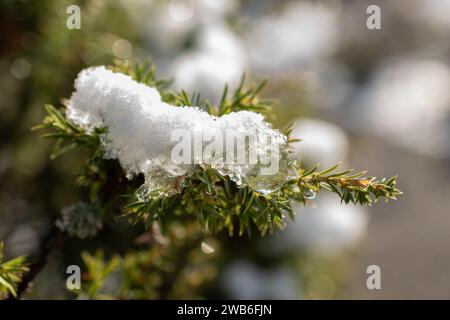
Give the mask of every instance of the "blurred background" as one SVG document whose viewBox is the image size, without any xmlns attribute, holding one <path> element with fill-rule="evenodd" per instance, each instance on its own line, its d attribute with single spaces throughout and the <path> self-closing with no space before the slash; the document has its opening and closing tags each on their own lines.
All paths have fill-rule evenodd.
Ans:
<svg viewBox="0 0 450 320">
<path fill-rule="evenodd" d="M 32 256 L 38 253 L 61 208 L 79 200 L 79 193 L 73 177 L 84 155 L 71 153 L 55 161 L 48 160 L 51 144 L 29 129 L 43 120 L 45 103 L 59 104 L 60 98 L 68 98 L 73 90 L 73 80 L 81 69 L 92 65 L 111 64 L 114 59 L 154 60 L 160 76 L 173 78 L 173 88 L 200 92 L 212 101 L 218 100 L 225 84 L 236 86 L 245 71 L 251 82 L 270 79 L 262 96 L 274 100 L 275 126 L 279 128 L 296 118 L 293 136 L 305 140 L 295 145 L 294 156 L 310 167 L 319 162 L 323 168 L 342 160 L 349 167 L 368 169 L 370 175 L 381 177 L 398 174 L 403 195 L 395 202 L 377 204 L 370 208 L 344 206 L 332 195 L 321 194 L 306 206 L 296 205 L 297 217 L 284 232 L 265 238 L 212 238 L 198 249 L 189 268 L 185 268 L 174 297 L 190 298 L 351 299 L 450 299 L 450 49 L 450 0 L 357 0 L 290 1 L 260 0 L 155 0 L 28 1 L 0 0 L 0 237 L 9 258 L 24 254 Z M 73 240 L 48 264 L 35 281 L 33 291 L 26 297 L 60 299 L 73 297 L 65 287 L 65 267 L 70 264 L 81 264 L 80 251 L 94 252 L 99 246 L 109 253 L 129 253 L 124 243 L 141 232 L 124 223 L 104 227 L 99 237 L 89 240 Z M 138 274 L 135 286 L 143 291 L 137 295 L 121 292 L 120 297 L 153 298 L 152 290 L 146 290 L 152 280 L 138 275 L 146 273 L 145 265 L 137 268 L 130 252 L 129 267 Z M 81 8 L 81 30 L 70 30 L 66 27 L 67 7 L 75 3 Z M 381 7 L 381 30 L 368 30 L 366 9 L 372 3 Z M 368 290 L 366 269 L 370 264 L 381 267 L 381 290 Z M 116 298 L 114 282 L 119 278 L 113 275 L 103 290 Z"/>
</svg>

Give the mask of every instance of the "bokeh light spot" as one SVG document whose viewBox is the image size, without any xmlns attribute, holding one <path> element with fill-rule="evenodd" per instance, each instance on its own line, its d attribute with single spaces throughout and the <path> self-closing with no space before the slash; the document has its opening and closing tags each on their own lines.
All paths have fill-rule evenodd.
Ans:
<svg viewBox="0 0 450 320">
<path fill-rule="evenodd" d="M 16 79 L 19 80 L 25 79 L 31 75 L 32 68 L 31 64 L 28 60 L 21 58 L 15 60 L 11 63 L 10 70 L 11 75 Z"/>
<path fill-rule="evenodd" d="M 168 6 L 168 8 L 169 16 L 174 20 L 178 22 L 184 22 L 189 20 L 193 17 L 194 13 L 194 6 L 191 0 L 171 0 Z"/>
<path fill-rule="evenodd" d="M 115 56 L 121 59 L 125 59 L 129 58 L 132 54 L 133 50 L 133 47 L 130 42 L 124 39 L 119 39 L 114 42 L 112 47 L 113 53 Z"/>
</svg>

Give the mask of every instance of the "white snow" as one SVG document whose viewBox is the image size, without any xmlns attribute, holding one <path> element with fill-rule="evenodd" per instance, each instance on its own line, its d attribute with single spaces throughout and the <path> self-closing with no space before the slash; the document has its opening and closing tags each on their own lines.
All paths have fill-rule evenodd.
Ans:
<svg viewBox="0 0 450 320">
<path fill-rule="evenodd" d="M 81 71 L 75 82 L 75 91 L 72 95 L 67 108 L 67 118 L 91 133 L 97 128 L 106 128 L 108 132 L 101 134 L 101 142 L 105 152 L 105 158 L 118 160 L 129 179 L 139 174 L 143 174 L 145 178 L 145 191 L 158 190 L 165 193 L 177 192 L 180 177 L 190 174 L 195 167 L 193 163 L 179 163 L 173 160 L 172 152 L 179 141 L 174 141 L 172 135 L 175 129 L 187 132 L 192 137 L 205 135 L 212 136 L 224 136 L 230 131 L 241 137 L 248 137 L 255 140 L 256 144 L 247 146 L 244 150 L 247 157 L 250 152 L 256 152 L 258 163 L 228 163 L 222 162 L 206 163 L 204 157 L 197 163 L 203 166 L 210 165 L 238 183 L 245 183 L 256 190 L 265 193 L 275 190 L 289 178 L 290 163 L 286 155 L 286 136 L 271 128 L 260 114 L 244 111 L 231 113 L 221 117 L 215 117 L 195 107 L 179 107 L 170 105 L 162 101 L 159 92 L 154 88 L 138 83 L 126 75 L 112 72 L 104 67 L 93 67 Z M 280 169 L 270 175 L 261 175 L 263 164 L 274 164 Z M 203 149 L 207 144 L 204 138 L 201 142 Z M 225 148 L 223 159 L 230 152 Z"/>
</svg>

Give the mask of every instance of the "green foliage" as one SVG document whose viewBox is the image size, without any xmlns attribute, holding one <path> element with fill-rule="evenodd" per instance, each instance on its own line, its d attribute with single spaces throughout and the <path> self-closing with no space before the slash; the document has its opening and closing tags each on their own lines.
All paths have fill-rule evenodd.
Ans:
<svg viewBox="0 0 450 320">
<path fill-rule="evenodd" d="M 24 273 L 28 272 L 27 264 L 25 260 L 25 256 L 20 256 L 8 261 L 4 261 L 3 246 L 3 242 L 0 242 L 0 299 L 3 299 L 10 295 L 17 298 L 16 287 L 20 281 Z"/>
<path fill-rule="evenodd" d="M 44 119 L 42 124 L 33 127 L 32 130 L 48 129 L 52 129 L 52 132 L 44 134 L 41 137 L 48 139 L 56 139 L 50 157 L 54 159 L 75 148 L 80 147 L 90 148 L 99 146 L 99 135 L 105 130 L 97 130 L 92 134 L 88 134 L 82 129 L 66 118 L 64 114 L 53 106 L 48 104 L 44 106 L 47 113 L 47 115 Z"/>
<path fill-rule="evenodd" d="M 228 86 L 226 85 L 220 99 L 219 104 L 213 105 L 208 99 L 202 99 L 200 93 L 194 92 L 190 97 L 183 89 L 180 93 L 172 92 L 168 92 L 163 95 L 163 99 L 170 104 L 181 106 L 195 106 L 204 108 L 210 115 L 221 116 L 232 112 L 243 111 L 250 111 L 263 113 L 265 116 L 269 116 L 270 106 L 269 101 L 259 99 L 258 95 L 267 83 L 267 79 L 256 85 L 245 89 L 245 73 L 241 79 L 240 83 L 236 90 L 230 95 Z"/>
<path fill-rule="evenodd" d="M 231 235 L 235 233 L 251 236 L 255 230 L 262 235 L 284 227 L 286 214 L 294 219 L 294 214 L 291 208 L 292 201 L 306 202 L 324 189 L 333 192 L 345 203 L 368 205 L 380 198 L 387 200 L 396 198 L 402 192 L 396 188 L 396 177 L 378 180 L 373 177 L 363 177 L 365 172 L 353 174 L 351 170 L 336 172 L 339 164 L 317 173 L 318 166 L 308 171 L 296 164 L 297 177 L 288 181 L 278 190 L 269 194 L 262 194 L 245 185 L 239 186 L 227 177 L 220 174 L 215 169 L 198 167 L 192 175 L 179 178 L 178 182 L 181 192 L 171 196 L 161 196 L 157 194 L 142 196 L 138 187 L 141 183 L 138 178 L 128 182 L 121 170 L 117 170 L 117 164 L 111 170 L 111 163 L 103 159 L 99 136 L 105 130 L 99 130 L 89 134 L 66 119 L 63 113 L 52 106 L 46 105 L 48 115 L 37 129 L 52 129 L 52 133 L 47 133 L 43 137 L 56 139 L 55 147 L 52 154 L 53 158 L 79 146 L 90 151 L 90 158 L 82 169 L 78 179 L 84 187 L 90 188 L 91 202 L 101 202 L 101 207 L 128 215 L 134 222 L 143 221 L 147 227 L 158 221 L 163 231 L 167 223 L 173 219 L 182 219 L 186 216 L 194 217 L 206 231 L 215 233 L 225 229 Z M 244 76 L 236 91 L 230 95 L 226 86 L 218 104 L 214 105 L 202 99 L 197 92 L 190 96 L 184 91 L 177 93 L 166 89 L 169 81 L 155 79 L 155 68 L 150 63 L 138 64 L 123 62 L 110 68 L 130 75 L 135 80 L 158 88 L 166 102 L 181 106 L 203 106 L 208 113 L 219 116 L 236 111 L 245 110 L 263 112 L 266 116 L 270 115 L 270 104 L 257 96 L 267 82 L 246 89 Z M 284 131 L 288 136 L 291 131 L 289 126 Z M 289 142 L 299 141 L 290 138 Z"/>
<path fill-rule="evenodd" d="M 232 98 L 228 97 L 228 86 L 225 86 L 222 96 L 217 108 L 217 115 L 220 116 L 228 113 L 240 111 L 266 112 L 270 110 L 270 105 L 268 101 L 262 100 L 259 99 L 258 95 L 265 86 L 267 84 L 267 80 L 264 80 L 256 86 L 252 86 L 249 88 L 244 88 L 245 82 L 245 74 L 244 74 L 238 87 L 231 97 Z"/>
<path fill-rule="evenodd" d="M 97 251 L 95 256 L 85 252 L 82 253 L 82 259 L 86 266 L 88 274 L 86 278 L 87 278 L 87 288 L 83 291 L 90 299 L 97 298 L 102 298 L 104 299 L 108 297 L 102 295 L 101 290 L 104 284 L 106 278 L 118 267 L 119 261 L 119 257 L 117 256 L 113 258 L 106 262 L 104 260 L 104 255 L 102 251 Z"/>
<path fill-rule="evenodd" d="M 134 241 L 142 247 L 140 250 L 131 250 L 122 256 L 115 254 L 107 259 L 102 251 L 97 251 L 94 255 L 83 251 L 82 256 L 87 271 L 82 275 L 84 280 L 82 290 L 73 292 L 83 298 L 96 299 L 151 299 L 191 297 L 195 296 L 199 286 L 206 286 L 216 275 L 216 269 L 214 265 L 216 254 L 206 256 L 201 250 L 200 244 L 203 236 L 198 224 L 192 222 L 182 224 L 173 221 L 167 228 L 165 236 L 161 233 L 158 224 L 155 224 Z"/>
<path fill-rule="evenodd" d="M 170 80 L 164 79 L 156 79 L 156 70 L 155 66 L 148 61 L 139 64 L 128 61 L 120 60 L 116 60 L 114 65 L 109 68 L 114 72 L 118 72 L 129 75 L 131 77 L 136 81 L 157 89 L 160 91 L 164 91 L 171 82 Z"/>
<path fill-rule="evenodd" d="M 273 231 L 284 226 L 284 210 L 293 217 L 293 213 L 289 205 L 290 201 L 285 192 L 281 191 L 266 195 L 259 193 L 244 185 L 239 187 L 227 177 L 221 175 L 213 169 L 203 169 L 198 167 L 192 176 L 187 177 L 183 182 L 181 192 L 170 197 L 152 196 L 140 200 L 136 198 L 125 207 L 125 212 L 136 220 L 144 220 L 147 226 L 154 221 L 159 221 L 164 228 L 164 217 L 167 217 L 169 212 L 174 212 L 176 216 L 194 215 L 204 229 L 214 233 L 226 228 L 231 236 L 237 227 L 240 236 L 246 232 L 250 237 L 254 226 L 262 234 Z"/>
<path fill-rule="evenodd" d="M 353 173 L 353 169 L 336 172 L 340 163 L 317 173 L 318 166 L 308 171 L 304 171 L 300 168 L 300 175 L 297 184 L 303 195 L 307 189 L 314 193 L 320 192 L 322 188 L 335 193 L 340 197 L 341 201 L 347 204 L 351 202 L 355 204 L 369 205 L 381 198 L 387 201 L 390 199 L 396 199 L 396 196 L 402 194 L 400 190 L 396 188 L 396 175 L 388 179 L 384 178 L 378 181 L 376 177 L 364 177 L 366 172 Z M 300 200 L 305 204 L 305 196 Z"/>
</svg>

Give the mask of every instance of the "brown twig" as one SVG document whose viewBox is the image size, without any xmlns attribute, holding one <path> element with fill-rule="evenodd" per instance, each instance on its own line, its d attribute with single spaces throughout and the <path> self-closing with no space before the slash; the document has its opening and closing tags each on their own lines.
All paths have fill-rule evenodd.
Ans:
<svg viewBox="0 0 450 320">
<path fill-rule="evenodd" d="M 61 249 L 66 239 L 66 235 L 55 228 L 53 228 L 43 245 L 40 253 L 34 260 L 31 264 L 27 273 L 23 276 L 22 281 L 18 284 L 17 289 L 17 298 L 10 296 L 9 299 L 20 299 L 21 295 L 26 291 L 30 284 L 35 278 L 38 274 L 47 264 L 50 257 L 57 251 Z"/>
</svg>

